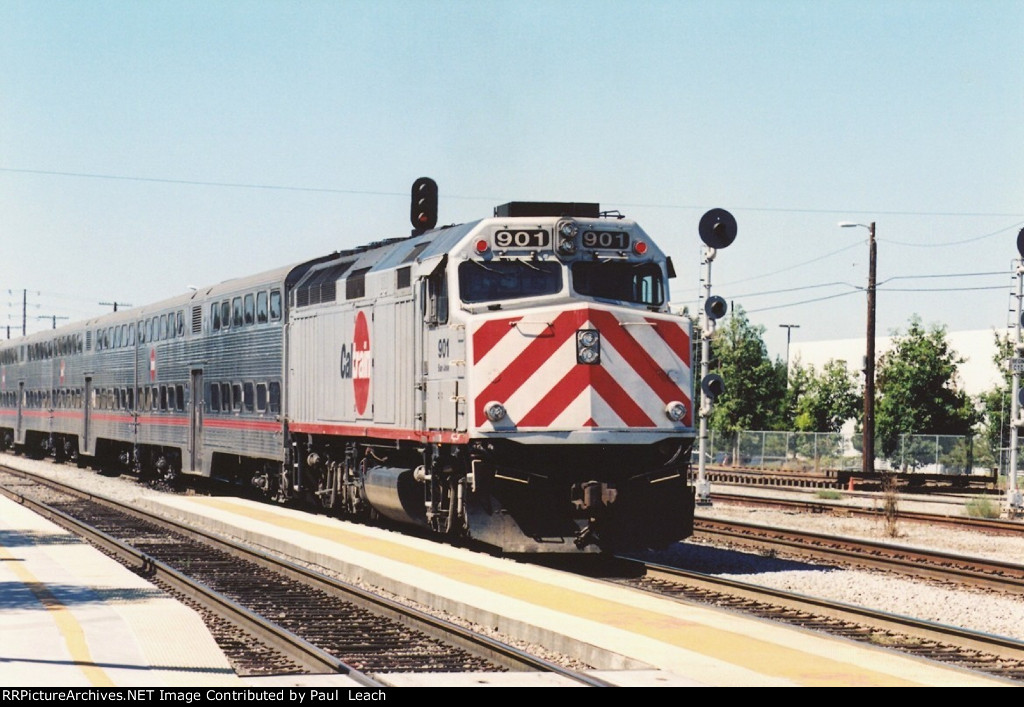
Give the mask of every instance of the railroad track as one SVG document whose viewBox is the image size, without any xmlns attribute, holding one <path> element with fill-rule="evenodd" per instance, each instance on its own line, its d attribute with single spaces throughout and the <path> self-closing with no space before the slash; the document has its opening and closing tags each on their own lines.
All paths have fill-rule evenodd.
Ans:
<svg viewBox="0 0 1024 707">
<path fill-rule="evenodd" d="M 1019 596 L 1024 590 L 1024 565 L 890 544 L 739 522 L 697 517 L 695 524 L 695 537 L 776 553 L 784 552 L 790 555 L 862 568 L 899 572 L 917 577 L 926 576 L 939 581 L 1000 591 Z"/>
<path fill-rule="evenodd" d="M 717 501 L 740 505 L 773 507 L 811 513 L 829 513 L 837 515 L 881 518 L 884 514 L 881 509 L 829 502 L 821 499 L 810 500 L 763 497 L 748 495 L 713 492 L 711 496 L 712 502 Z M 949 515 L 900 510 L 897 515 L 900 521 L 910 521 L 950 527 L 984 531 L 995 534 L 1014 535 L 1024 535 L 1024 521 Z"/>
<path fill-rule="evenodd" d="M 987 674 L 1024 685 L 1024 643 L 1012 639 L 849 605 L 652 563 L 644 563 L 643 576 L 615 581 L 646 591 L 687 601 L 710 604 L 809 629 L 823 632 Z"/>
<path fill-rule="evenodd" d="M 364 686 L 386 686 L 385 673 L 492 672 L 513 671 L 555 673 L 584 686 L 609 686 L 603 680 L 565 668 L 501 642 L 294 563 L 169 520 L 47 480 L 5 468 L 0 471 L 0 491 L 89 540 L 142 575 L 150 577 L 196 605 L 217 625 L 213 636 L 232 634 L 221 646 L 242 670 L 258 670 L 269 663 L 275 673 L 344 673 Z M 259 645 L 252 649 L 253 640 L 224 630 L 221 621 L 238 626 Z"/>
</svg>

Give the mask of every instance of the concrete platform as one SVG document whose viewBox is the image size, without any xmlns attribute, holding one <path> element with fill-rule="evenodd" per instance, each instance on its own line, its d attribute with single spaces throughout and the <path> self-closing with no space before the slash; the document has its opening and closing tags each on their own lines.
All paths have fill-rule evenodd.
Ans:
<svg viewBox="0 0 1024 707">
<path fill-rule="evenodd" d="M 0 685 L 7 687 L 134 687 L 243 686 L 198 615 L 85 542 L 7 498 L 0 495 Z"/>
<path fill-rule="evenodd" d="M 638 591 L 392 533 L 293 510 L 231 498 L 161 496 L 139 502 L 164 515 L 176 517 L 330 568 L 353 580 L 363 581 L 587 662 L 601 677 L 625 686 L 1003 686 L 1007 683 L 866 645 L 737 615 L 731 612 L 658 598 Z M 480 685 L 479 676 L 392 676 L 384 677 L 395 684 Z M 521 681 L 526 676 L 493 679 Z"/>
</svg>

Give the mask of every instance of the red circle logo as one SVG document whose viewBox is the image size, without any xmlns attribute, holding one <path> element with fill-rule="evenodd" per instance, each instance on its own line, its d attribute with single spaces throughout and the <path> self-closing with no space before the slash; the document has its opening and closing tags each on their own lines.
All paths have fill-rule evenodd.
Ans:
<svg viewBox="0 0 1024 707">
<path fill-rule="evenodd" d="M 367 407 L 370 385 L 371 353 L 368 327 L 364 313 L 361 309 L 356 316 L 353 341 L 353 383 L 356 408 L 359 415 L 363 415 Z"/>
</svg>

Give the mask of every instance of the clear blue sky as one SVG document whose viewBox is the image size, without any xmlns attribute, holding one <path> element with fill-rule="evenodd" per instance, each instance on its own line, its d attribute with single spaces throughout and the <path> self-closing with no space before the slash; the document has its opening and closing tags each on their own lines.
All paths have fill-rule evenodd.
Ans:
<svg viewBox="0 0 1024 707">
<path fill-rule="evenodd" d="M 603 2 L 397 1 L 0 1 L 0 284 L 2 324 L 21 330 L 21 290 L 28 289 L 30 332 L 49 327 L 53 315 L 78 319 L 111 310 L 100 302 L 144 304 L 203 285 L 408 232 L 408 188 L 419 175 L 438 180 L 442 223 L 475 220 L 509 199 L 596 201 L 636 219 L 672 255 L 679 277 L 672 282 L 673 302 L 695 305 L 702 253 L 696 224 L 708 208 L 727 208 L 738 218 L 739 236 L 714 262 L 713 291 L 747 310 L 775 357 L 785 355 L 785 323 L 796 341 L 864 336 L 867 230 L 837 228 L 839 220 L 878 223 L 878 335 L 905 328 L 912 314 L 952 330 L 1006 328 L 1017 234 L 1024 224 L 1024 0 Z"/>
</svg>

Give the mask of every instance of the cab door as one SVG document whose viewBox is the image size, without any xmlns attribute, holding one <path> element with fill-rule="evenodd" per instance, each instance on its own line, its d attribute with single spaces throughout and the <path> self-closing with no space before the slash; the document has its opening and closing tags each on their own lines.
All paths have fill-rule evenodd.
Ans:
<svg viewBox="0 0 1024 707">
<path fill-rule="evenodd" d="M 465 326 L 450 319 L 446 266 L 448 257 L 442 257 L 434 269 L 421 279 L 419 291 L 422 319 L 418 359 L 421 363 L 421 374 L 419 386 L 422 392 L 421 407 L 424 430 L 464 431 L 466 426 L 465 375 Z"/>
</svg>

